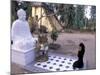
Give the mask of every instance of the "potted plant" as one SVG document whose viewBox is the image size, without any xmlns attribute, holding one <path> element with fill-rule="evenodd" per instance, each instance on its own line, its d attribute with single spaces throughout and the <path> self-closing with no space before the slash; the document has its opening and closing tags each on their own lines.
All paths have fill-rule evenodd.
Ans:
<svg viewBox="0 0 100 75">
<path fill-rule="evenodd" d="M 38 38 L 37 49 L 38 51 L 37 52 L 38 56 L 36 57 L 36 61 L 43 62 L 47 61 L 48 59 L 48 42 L 47 35 L 45 34 L 39 34 Z"/>
</svg>

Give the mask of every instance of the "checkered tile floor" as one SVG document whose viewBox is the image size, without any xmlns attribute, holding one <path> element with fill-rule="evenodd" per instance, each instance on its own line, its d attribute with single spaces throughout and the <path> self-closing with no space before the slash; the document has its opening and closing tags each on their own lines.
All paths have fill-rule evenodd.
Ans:
<svg viewBox="0 0 100 75">
<path fill-rule="evenodd" d="M 64 71 L 73 70 L 73 66 L 72 68 L 73 63 L 77 60 L 77 58 L 69 57 L 62 57 L 51 55 L 53 56 L 49 56 L 49 60 L 45 62 L 39 62 L 35 63 L 35 65 L 34 66 L 44 69 L 51 71 Z"/>
</svg>

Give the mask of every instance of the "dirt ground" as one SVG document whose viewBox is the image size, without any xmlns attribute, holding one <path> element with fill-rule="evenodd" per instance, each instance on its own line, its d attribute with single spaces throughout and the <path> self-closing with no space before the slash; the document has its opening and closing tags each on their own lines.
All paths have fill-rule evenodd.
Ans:
<svg viewBox="0 0 100 75">
<path fill-rule="evenodd" d="M 85 51 L 84 60 L 86 61 L 87 69 L 95 69 L 96 67 L 96 35 L 95 34 L 87 33 L 60 33 L 58 38 L 56 42 L 54 43 L 57 43 L 61 45 L 61 48 L 55 52 L 63 53 L 61 54 L 65 53 L 63 54 L 72 53 L 76 55 L 78 51 L 78 46 L 80 42 L 83 42 L 85 45 Z M 49 42 L 51 42 L 52 41 L 49 37 Z"/>
<path fill-rule="evenodd" d="M 86 62 L 87 68 L 88 70 L 93 69 L 97 68 L 96 67 L 96 35 L 95 34 L 87 33 L 60 33 L 58 38 L 56 42 L 54 42 L 61 45 L 61 48 L 57 49 L 59 50 L 53 51 L 57 53 L 57 52 L 62 54 L 66 54 L 71 53 L 76 55 L 78 50 L 78 46 L 80 42 L 83 42 L 84 43 L 86 48 L 85 51 L 84 59 Z M 21 73 L 26 73 L 24 72 L 28 73 L 26 72 L 30 73 L 30 72 L 25 70 L 21 68 L 15 64 L 12 64 L 12 65 L 11 69 L 13 73 L 18 73 L 16 72 Z M 51 37 L 48 38 L 50 44 L 50 42 L 51 42 L 53 41 L 49 38 Z"/>
</svg>

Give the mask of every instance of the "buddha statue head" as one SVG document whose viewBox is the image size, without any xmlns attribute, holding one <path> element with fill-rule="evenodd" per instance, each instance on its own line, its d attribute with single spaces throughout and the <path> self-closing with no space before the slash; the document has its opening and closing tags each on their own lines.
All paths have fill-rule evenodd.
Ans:
<svg viewBox="0 0 100 75">
<path fill-rule="evenodd" d="M 26 20 L 26 13 L 23 9 L 19 9 L 17 12 L 18 19 L 24 21 Z"/>
</svg>

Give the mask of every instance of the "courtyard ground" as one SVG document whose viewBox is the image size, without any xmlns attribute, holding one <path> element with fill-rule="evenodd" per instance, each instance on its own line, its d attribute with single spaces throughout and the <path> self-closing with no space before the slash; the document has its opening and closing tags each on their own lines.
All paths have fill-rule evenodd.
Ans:
<svg viewBox="0 0 100 75">
<path fill-rule="evenodd" d="M 66 55 L 70 53 L 73 53 L 71 54 L 76 55 L 78 50 L 78 46 L 80 42 L 83 42 L 84 43 L 86 48 L 85 52 L 84 59 L 86 62 L 87 68 L 88 70 L 93 69 L 97 68 L 96 67 L 96 35 L 91 33 L 60 33 L 58 38 L 56 42 L 54 43 L 57 43 L 61 45 L 61 46 L 62 47 L 57 50 L 50 50 L 50 52 L 58 53 L 59 56 L 59 54 Z M 19 66 L 13 63 L 11 65 L 11 72 L 14 73 L 32 73 L 30 71 L 23 69 Z M 49 38 L 49 43 L 52 41 L 49 36 L 48 40 Z"/>
<path fill-rule="evenodd" d="M 57 43 L 61 45 L 61 48 L 58 50 L 56 52 L 64 54 L 72 53 L 76 55 L 77 53 L 79 43 L 82 42 L 84 43 L 86 48 L 85 51 L 84 60 L 88 61 L 87 62 L 88 69 L 95 69 L 96 67 L 96 35 L 95 34 L 87 33 L 61 33 L 58 38 L 56 42 Z M 51 39 L 50 40 L 51 42 Z"/>
</svg>

